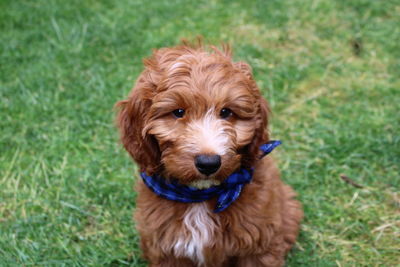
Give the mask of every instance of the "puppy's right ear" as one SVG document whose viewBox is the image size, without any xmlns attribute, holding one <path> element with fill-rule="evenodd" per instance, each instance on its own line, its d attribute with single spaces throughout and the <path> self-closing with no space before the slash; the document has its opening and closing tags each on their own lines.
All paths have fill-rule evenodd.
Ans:
<svg viewBox="0 0 400 267">
<path fill-rule="evenodd" d="M 120 130 L 121 138 L 122 143 L 131 156 L 138 164 L 141 170 L 152 176 L 160 167 L 160 150 L 156 139 L 142 130 L 146 124 L 147 115 L 152 103 L 152 98 L 154 94 L 154 84 L 145 80 L 142 73 L 138 80 L 128 99 L 117 102 L 115 107 L 119 108 L 117 119 L 117 124 Z"/>
</svg>

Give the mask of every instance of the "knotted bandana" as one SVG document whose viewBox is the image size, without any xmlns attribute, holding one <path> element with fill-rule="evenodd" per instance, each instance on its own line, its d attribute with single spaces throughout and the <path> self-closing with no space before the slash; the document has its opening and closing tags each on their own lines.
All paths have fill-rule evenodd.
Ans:
<svg viewBox="0 0 400 267">
<path fill-rule="evenodd" d="M 214 210 L 217 213 L 222 211 L 229 207 L 239 196 L 242 190 L 243 186 L 251 181 L 253 173 L 253 168 L 249 170 L 248 169 L 240 168 L 239 170 L 231 174 L 219 185 L 204 189 L 198 189 L 187 185 L 179 184 L 176 180 L 168 181 L 156 174 L 152 176 L 148 176 L 145 172 L 140 173 L 145 184 L 156 194 L 161 197 L 174 201 L 189 203 L 201 202 L 210 199 L 214 197 L 218 197 L 216 206 Z M 268 154 L 282 142 L 278 140 L 274 140 L 260 146 L 262 153 L 261 158 Z"/>
</svg>

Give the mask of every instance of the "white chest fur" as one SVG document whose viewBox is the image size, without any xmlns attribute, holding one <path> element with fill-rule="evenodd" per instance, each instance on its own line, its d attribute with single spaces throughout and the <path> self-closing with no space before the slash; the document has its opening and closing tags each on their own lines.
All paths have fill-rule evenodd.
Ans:
<svg viewBox="0 0 400 267">
<path fill-rule="evenodd" d="M 173 248 L 174 255 L 178 257 L 187 257 L 200 264 L 204 263 L 204 256 L 203 251 L 206 246 L 212 245 L 214 231 L 216 226 L 214 221 L 211 217 L 212 213 L 205 203 L 200 203 L 196 204 L 192 204 L 190 208 L 185 212 L 182 226 L 183 228 L 181 233 L 179 233 Z"/>
</svg>

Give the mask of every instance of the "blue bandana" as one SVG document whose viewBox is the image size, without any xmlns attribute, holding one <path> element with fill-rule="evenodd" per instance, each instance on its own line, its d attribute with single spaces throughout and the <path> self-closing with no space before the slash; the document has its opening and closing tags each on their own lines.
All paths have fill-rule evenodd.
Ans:
<svg viewBox="0 0 400 267">
<path fill-rule="evenodd" d="M 217 204 L 214 210 L 216 213 L 224 210 L 230 206 L 239 196 L 242 190 L 243 186 L 251 181 L 253 173 L 253 169 L 248 170 L 248 169 L 241 168 L 227 177 L 220 185 L 211 187 L 206 189 L 199 189 L 185 185 L 180 184 L 175 180 L 170 182 L 166 180 L 158 175 L 149 176 L 144 172 L 140 173 L 144 182 L 153 192 L 159 196 L 169 200 L 187 203 L 193 203 L 208 200 L 214 197 L 218 197 Z M 262 154 L 261 158 L 267 155 L 276 147 L 282 143 L 278 140 L 276 141 L 271 141 L 260 146 Z"/>
</svg>

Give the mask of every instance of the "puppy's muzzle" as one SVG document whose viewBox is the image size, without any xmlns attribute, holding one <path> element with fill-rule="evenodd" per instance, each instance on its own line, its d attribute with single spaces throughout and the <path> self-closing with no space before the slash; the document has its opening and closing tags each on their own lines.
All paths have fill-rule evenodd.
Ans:
<svg viewBox="0 0 400 267">
<path fill-rule="evenodd" d="M 199 172 L 205 175 L 210 175 L 214 173 L 220 168 L 221 164 L 221 157 L 218 155 L 199 155 L 195 157 L 195 165 Z"/>
</svg>

